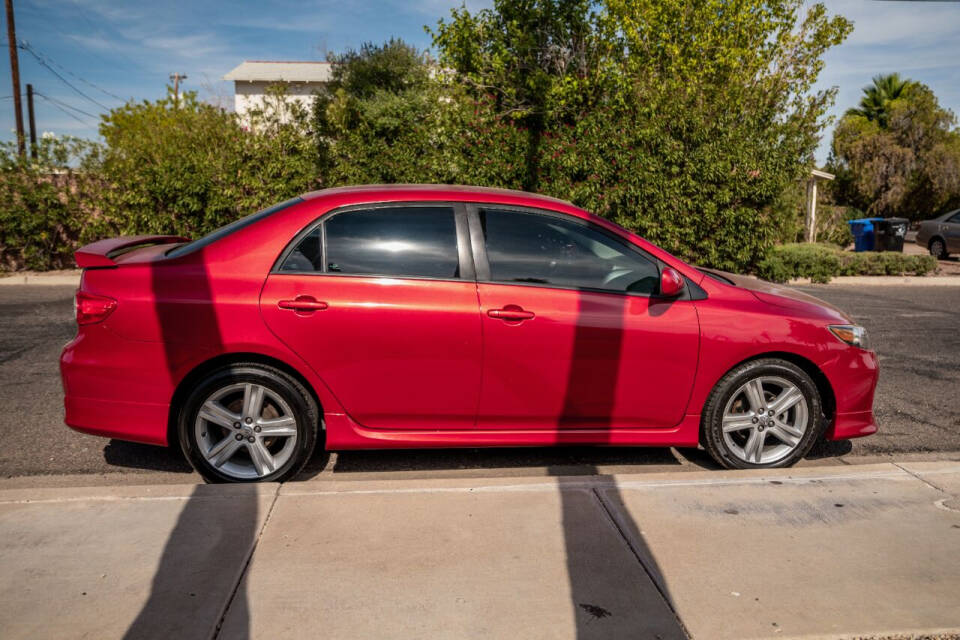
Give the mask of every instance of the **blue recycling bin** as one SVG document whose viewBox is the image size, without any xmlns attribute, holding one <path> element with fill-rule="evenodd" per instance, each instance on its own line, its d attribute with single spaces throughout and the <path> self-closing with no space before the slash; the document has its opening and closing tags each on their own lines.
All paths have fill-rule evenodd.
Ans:
<svg viewBox="0 0 960 640">
<path fill-rule="evenodd" d="M 865 218 L 863 219 L 856 219 L 848 221 L 854 238 L 855 252 L 872 251 L 875 249 L 875 223 L 881 221 L 883 218 Z"/>
</svg>

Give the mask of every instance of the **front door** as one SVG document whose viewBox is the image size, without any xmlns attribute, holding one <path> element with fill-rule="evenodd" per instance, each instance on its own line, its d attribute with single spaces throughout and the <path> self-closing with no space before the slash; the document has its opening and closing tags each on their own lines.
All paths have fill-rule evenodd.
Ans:
<svg viewBox="0 0 960 640">
<path fill-rule="evenodd" d="M 655 297 L 659 283 L 659 265 L 651 257 L 606 232 L 571 217 L 491 208 L 478 210 L 488 265 L 478 287 L 484 338 L 484 365 L 478 424 L 480 429 L 580 429 L 667 428 L 678 424 L 683 417 L 696 371 L 700 329 L 694 303 L 688 299 L 666 300 Z"/>
<path fill-rule="evenodd" d="M 943 226 L 944 234 L 948 252 L 955 253 L 960 252 L 960 211 L 947 220 Z"/>
<path fill-rule="evenodd" d="M 471 265 L 465 274 L 457 229 L 466 234 L 466 221 L 449 206 L 393 206 L 343 210 L 329 215 L 302 237 L 269 277 L 261 296 L 261 310 L 270 329 L 318 373 L 354 420 L 367 427 L 397 429 L 469 429 L 474 423 L 480 384 L 481 337 L 477 295 Z"/>
</svg>

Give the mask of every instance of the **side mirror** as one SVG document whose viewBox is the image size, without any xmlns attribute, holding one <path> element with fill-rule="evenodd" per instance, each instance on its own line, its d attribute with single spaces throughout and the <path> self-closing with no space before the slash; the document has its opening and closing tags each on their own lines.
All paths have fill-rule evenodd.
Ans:
<svg viewBox="0 0 960 640">
<path fill-rule="evenodd" d="M 679 272 L 670 267 L 664 267 L 661 272 L 660 279 L 660 287 L 659 294 L 663 297 L 677 297 L 683 293 L 685 286 L 685 281 Z"/>
</svg>

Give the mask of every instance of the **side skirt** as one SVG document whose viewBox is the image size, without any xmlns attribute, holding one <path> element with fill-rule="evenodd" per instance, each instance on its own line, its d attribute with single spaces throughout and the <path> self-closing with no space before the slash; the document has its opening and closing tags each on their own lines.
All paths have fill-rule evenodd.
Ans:
<svg viewBox="0 0 960 640">
<path fill-rule="evenodd" d="M 327 413 L 325 417 L 326 434 L 325 445 L 326 450 L 482 447 L 508 447 L 570 445 L 645 446 L 697 446 L 699 439 L 700 415 L 686 415 L 678 426 L 668 429 L 618 429 L 508 430 L 396 430 L 370 429 L 359 425 L 344 413 Z"/>
</svg>

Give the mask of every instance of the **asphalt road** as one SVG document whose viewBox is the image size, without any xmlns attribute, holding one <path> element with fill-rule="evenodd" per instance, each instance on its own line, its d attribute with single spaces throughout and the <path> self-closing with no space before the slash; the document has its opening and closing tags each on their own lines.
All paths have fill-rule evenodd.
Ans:
<svg viewBox="0 0 960 640">
<path fill-rule="evenodd" d="M 61 347 L 76 334 L 72 313 L 72 287 L 32 286 L 0 286 L 0 477 L 64 474 L 122 474 L 123 481 L 194 482 L 189 467 L 177 451 L 98 438 L 74 432 L 63 425 L 62 395 L 57 364 Z M 826 285 L 799 287 L 850 312 L 868 331 L 881 360 L 881 375 L 875 406 L 881 429 L 877 436 L 821 447 L 811 455 L 810 464 L 863 459 L 868 456 L 941 452 L 960 453 L 960 287 L 854 286 Z M 576 447 L 560 449 L 485 449 L 345 452 L 338 455 L 316 454 L 305 475 L 346 473 L 353 477 L 403 475 L 428 476 L 581 474 L 634 472 L 713 466 L 702 451 L 688 450 Z"/>
</svg>

